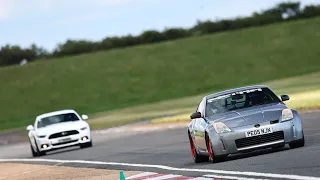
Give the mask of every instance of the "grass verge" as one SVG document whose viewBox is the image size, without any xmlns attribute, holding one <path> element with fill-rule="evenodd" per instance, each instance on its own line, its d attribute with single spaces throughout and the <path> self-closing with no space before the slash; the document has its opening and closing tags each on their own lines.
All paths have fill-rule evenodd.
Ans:
<svg viewBox="0 0 320 180">
<path fill-rule="evenodd" d="M 157 124 L 162 123 L 185 122 L 190 121 L 189 115 L 194 112 L 201 98 L 207 94 L 201 94 L 199 95 L 164 101 L 127 108 L 94 114 L 88 121 L 93 130 L 104 129 L 136 122 L 143 120 L 148 120 L 152 119 L 150 123 Z M 261 84 L 265 84 L 272 88 L 278 95 L 283 94 L 289 94 L 290 100 L 286 102 L 287 105 L 298 110 L 311 110 L 320 109 L 320 72 L 299 76 L 261 83 Z M 21 135 L 26 136 L 26 131 L 23 129 L 12 129 L 8 130 L 0 131 L 0 135 L 14 131 L 22 131 Z"/>
<path fill-rule="evenodd" d="M 320 73 L 313 73 L 307 75 L 278 80 L 264 83 L 273 89 L 278 95 L 283 94 L 289 94 L 290 100 L 285 103 L 292 108 L 299 110 L 313 110 L 320 109 Z M 150 122 L 156 124 L 161 123 L 184 122 L 190 121 L 190 114 L 195 110 L 185 113 L 169 117 L 159 118 L 155 118 Z M 194 102 L 195 107 L 198 105 L 196 100 Z"/>
<path fill-rule="evenodd" d="M 186 108 L 195 108 L 195 102 L 199 100 L 196 95 L 244 85 L 257 83 L 320 71 L 319 51 L 320 43 L 320 17 L 271 25 L 190 38 L 150 45 L 146 45 L 104 52 L 100 52 L 31 63 L 26 66 L 5 67 L 0 69 L 0 100 L 3 104 L 0 109 L 0 130 L 24 127 L 33 122 L 36 115 L 47 112 L 63 109 L 74 109 L 81 113 L 85 113 L 95 118 L 91 122 L 98 128 L 130 121 L 189 112 Z"/>
<path fill-rule="evenodd" d="M 119 180 L 121 170 L 96 169 L 94 168 L 72 167 L 64 166 L 46 165 L 34 164 L 12 163 L 0 163 L 0 167 L 2 171 L 0 171 L 0 175 L 1 179 L 20 180 L 26 180 L 43 179 L 44 176 L 46 180 L 66 179 L 77 180 L 97 179 Z M 132 176 L 143 172 L 139 171 L 125 171 L 124 173 L 126 177 Z"/>
</svg>

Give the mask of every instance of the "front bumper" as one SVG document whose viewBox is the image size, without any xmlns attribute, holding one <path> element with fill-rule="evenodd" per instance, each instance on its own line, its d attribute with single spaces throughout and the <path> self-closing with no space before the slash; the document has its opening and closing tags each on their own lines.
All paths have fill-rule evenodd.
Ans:
<svg viewBox="0 0 320 180">
<path fill-rule="evenodd" d="M 303 136 L 302 127 L 300 119 L 297 117 L 294 119 L 289 121 L 276 123 L 277 124 L 271 124 L 268 122 L 260 123 L 261 127 L 272 127 L 273 131 L 273 134 L 263 135 L 258 137 L 250 138 L 246 138 L 245 133 L 246 131 L 256 129 L 252 125 L 236 128 L 233 129 L 233 132 L 218 135 L 216 134 L 212 135 L 215 136 L 211 138 L 213 146 L 213 150 L 216 156 L 217 155 L 233 154 L 235 153 L 249 151 L 258 149 L 271 147 L 273 146 L 286 144 L 296 140 L 300 140 Z"/>
<path fill-rule="evenodd" d="M 52 139 L 44 138 L 37 138 L 37 144 L 40 151 L 49 151 L 67 147 L 74 146 L 90 142 L 91 140 L 91 135 L 89 130 L 85 131 L 80 131 L 80 133 L 79 134 L 66 136 Z"/>
</svg>

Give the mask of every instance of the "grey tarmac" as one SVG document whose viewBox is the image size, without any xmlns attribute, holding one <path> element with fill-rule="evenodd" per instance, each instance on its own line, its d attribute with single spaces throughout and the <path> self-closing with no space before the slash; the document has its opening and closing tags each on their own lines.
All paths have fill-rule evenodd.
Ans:
<svg viewBox="0 0 320 180">
<path fill-rule="evenodd" d="M 0 159 L 11 158 L 51 159 L 62 160 L 80 160 L 106 162 L 129 163 L 131 165 L 99 164 L 68 162 L 61 163 L 60 166 L 88 167 L 95 168 L 102 168 L 122 170 L 128 170 L 149 171 L 170 174 L 179 174 L 189 176 L 201 176 L 205 174 L 214 174 L 218 172 L 198 172 L 193 170 L 197 169 L 216 170 L 249 172 L 266 173 L 307 176 L 318 177 L 320 180 L 320 133 L 319 129 L 320 125 L 320 112 L 309 112 L 301 114 L 303 122 L 306 143 L 304 148 L 290 149 L 287 146 L 279 151 L 267 150 L 263 150 L 246 154 L 233 155 L 228 157 L 227 161 L 214 164 L 208 162 L 197 164 L 194 163 L 191 157 L 191 153 L 187 134 L 186 127 L 180 126 L 174 129 L 158 130 L 152 130 L 153 132 L 136 133 L 121 131 L 117 133 L 113 132 L 112 137 L 107 133 L 101 133 L 96 135 L 99 140 L 95 141 L 94 147 L 85 149 L 71 148 L 52 152 L 45 156 L 36 158 L 32 158 L 28 144 L 19 144 L 0 147 Z M 131 164 L 160 165 L 175 167 L 170 169 L 148 166 L 149 167 L 134 166 Z M 58 164 L 55 162 L 27 162 L 29 163 Z M 256 174 L 255 178 L 276 179 L 260 176 Z M 220 174 L 224 176 L 229 174 Z"/>
</svg>

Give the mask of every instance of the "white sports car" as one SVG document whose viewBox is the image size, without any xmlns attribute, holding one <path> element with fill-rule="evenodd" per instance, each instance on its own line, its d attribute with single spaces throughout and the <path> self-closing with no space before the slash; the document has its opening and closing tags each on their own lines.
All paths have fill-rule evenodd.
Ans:
<svg viewBox="0 0 320 180">
<path fill-rule="evenodd" d="M 92 142 L 90 128 L 89 124 L 85 120 L 89 119 L 87 115 L 83 115 L 80 117 L 78 113 L 74 110 L 63 110 L 42 114 L 37 116 L 33 127 L 32 125 L 27 126 L 27 130 L 29 131 L 28 135 L 30 143 L 32 154 L 34 157 L 39 156 L 46 155 L 46 152 L 62 148 L 73 146 L 80 146 L 81 148 L 90 147 L 92 146 Z"/>
</svg>

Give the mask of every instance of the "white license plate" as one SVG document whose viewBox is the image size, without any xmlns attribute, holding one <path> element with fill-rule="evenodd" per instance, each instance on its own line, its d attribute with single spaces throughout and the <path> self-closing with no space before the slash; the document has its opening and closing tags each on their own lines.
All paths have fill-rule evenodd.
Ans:
<svg viewBox="0 0 320 180">
<path fill-rule="evenodd" d="M 257 136 L 261 135 L 268 134 L 272 133 L 273 131 L 271 127 L 267 127 L 265 128 L 261 128 L 248 131 L 245 133 L 246 137 L 250 137 Z"/>
<path fill-rule="evenodd" d="M 65 139 L 60 139 L 59 142 L 66 142 L 71 140 L 71 138 L 63 138 Z"/>
</svg>

